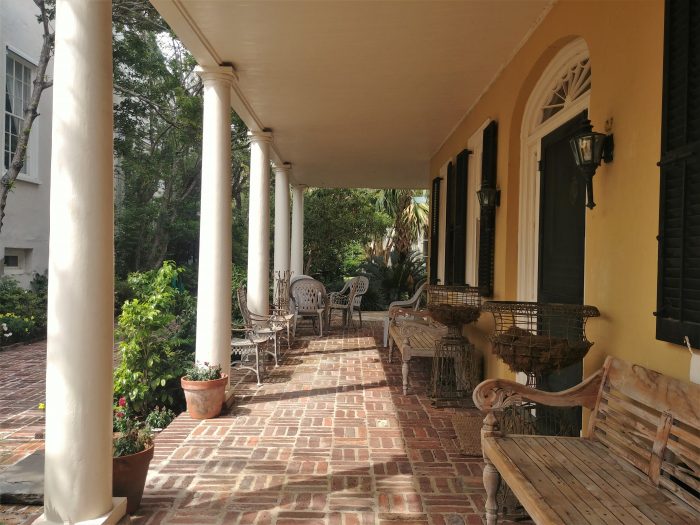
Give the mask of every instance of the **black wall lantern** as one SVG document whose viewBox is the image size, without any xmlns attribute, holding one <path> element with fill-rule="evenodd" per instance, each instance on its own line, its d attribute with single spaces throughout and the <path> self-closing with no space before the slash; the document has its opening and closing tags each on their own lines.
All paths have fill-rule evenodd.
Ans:
<svg viewBox="0 0 700 525">
<path fill-rule="evenodd" d="M 477 195 L 481 208 L 487 208 L 485 209 L 495 208 L 496 206 L 500 206 L 500 190 L 495 188 L 482 186 L 480 190 L 477 191 Z"/>
<path fill-rule="evenodd" d="M 601 162 L 610 163 L 613 159 L 613 153 L 614 143 L 612 134 L 605 134 L 593 131 L 590 120 L 585 120 L 579 132 L 570 139 L 570 143 L 576 164 L 582 173 L 586 184 L 587 200 L 586 206 L 591 209 L 595 207 L 593 196 L 592 178 Z"/>
</svg>

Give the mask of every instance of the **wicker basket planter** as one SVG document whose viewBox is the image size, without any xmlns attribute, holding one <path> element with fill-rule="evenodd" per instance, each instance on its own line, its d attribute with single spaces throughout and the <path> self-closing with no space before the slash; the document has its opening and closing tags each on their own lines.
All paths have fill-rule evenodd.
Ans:
<svg viewBox="0 0 700 525">
<path fill-rule="evenodd" d="M 495 321 L 495 331 L 490 338 L 493 353 L 500 357 L 513 371 L 541 375 L 560 369 L 576 362 L 584 357 L 593 343 L 587 340 L 585 333 L 585 325 L 588 318 L 601 315 L 596 307 L 584 305 L 554 304 L 491 301 L 484 303 L 481 310 L 493 313 Z"/>
<path fill-rule="evenodd" d="M 478 292 L 478 288 L 469 286 L 458 286 L 426 285 L 427 307 L 433 319 L 449 327 L 458 329 L 463 325 L 477 321 L 481 312 L 481 299 Z"/>
</svg>

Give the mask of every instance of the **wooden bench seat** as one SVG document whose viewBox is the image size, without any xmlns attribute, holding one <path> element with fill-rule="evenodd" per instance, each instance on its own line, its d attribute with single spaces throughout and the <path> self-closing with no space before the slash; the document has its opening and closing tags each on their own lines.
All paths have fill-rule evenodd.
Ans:
<svg viewBox="0 0 700 525">
<path fill-rule="evenodd" d="M 578 386 L 560 393 L 541 392 L 510 381 L 490 380 L 482 382 L 473 393 L 477 407 L 488 411 L 482 432 L 482 447 L 485 461 L 484 484 L 487 492 L 486 517 L 488 525 L 497 524 L 496 492 L 500 476 L 506 482 L 535 523 L 576 525 L 603 524 L 625 524 L 668 525 L 700 523 L 700 386 L 679 381 L 650 370 L 609 357 L 602 369 Z M 514 435 L 506 436 L 500 432 L 494 411 L 526 401 L 555 406 L 583 406 L 592 409 L 586 438 Z"/>
<path fill-rule="evenodd" d="M 443 336 L 447 335 L 447 327 L 418 312 L 411 312 L 402 316 L 398 316 L 390 323 L 388 347 L 389 351 L 389 361 L 391 363 L 394 345 L 398 348 L 402 359 L 402 370 L 403 392 L 406 396 L 409 382 L 409 363 L 412 357 L 435 357 L 435 345 Z"/>
</svg>

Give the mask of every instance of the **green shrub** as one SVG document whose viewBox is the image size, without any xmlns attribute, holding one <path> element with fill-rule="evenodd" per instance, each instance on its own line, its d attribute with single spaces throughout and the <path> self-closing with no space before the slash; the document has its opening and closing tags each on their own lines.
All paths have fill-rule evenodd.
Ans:
<svg viewBox="0 0 700 525">
<path fill-rule="evenodd" d="M 243 324 L 243 319 L 238 302 L 237 291 L 240 287 L 246 285 L 247 277 L 247 272 L 243 267 L 233 264 L 232 267 L 231 279 L 232 301 L 232 319 L 235 324 Z"/>
<path fill-rule="evenodd" d="M 31 283 L 31 289 L 25 290 L 11 277 L 0 277 L 0 329 L 0 347 L 19 342 L 29 341 L 45 337 L 46 331 L 47 278 L 37 273 Z"/>
<path fill-rule="evenodd" d="M 368 277 L 370 281 L 369 288 L 362 300 L 362 309 L 366 311 L 375 310 L 386 310 L 390 302 L 408 299 L 412 295 L 416 285 L 425 279 L 425 263 L 422 256 L 419 252 L 411 252 L 408 257 L 401 258 L 392 252 L 391 265 L 386 265 L 381 257 L 376 257 L 363 263 L 361 270 L 362 274 Z"/>
<path fill-rule="evenodd" d="M 178 275 L 182 270 L 167 260 L 158 270 L 130 274 L 127 279 L 135 297 L 123 304 L 118 320 L 117 332 L 122 359 L 115 373 L 114 390 L 115 398 L 124 397 L 128 400 L 130 408 L 137 417 L 144 418 L 156 406 L 166 407 L 178 411 L 185 405 L 178 379 L 184 374 L 185 367 L 192 359 L 196 318 L 195 302 L 179 283 Z"/>
</svg>

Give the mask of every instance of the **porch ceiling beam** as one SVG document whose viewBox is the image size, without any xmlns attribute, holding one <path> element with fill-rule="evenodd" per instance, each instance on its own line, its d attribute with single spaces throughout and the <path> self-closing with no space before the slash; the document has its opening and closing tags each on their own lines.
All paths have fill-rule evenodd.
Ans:
<svg viewBox="0 0 700 525">
<path fill-rule="evenodd" d="M 235 64 L 226 63 L 194 21 L 186 9 L 182 0 L 151 0 L 152 5 L 156 8 L 163 18 L 167 20 L 172 29 L 201 67 L 230 66 L 234 72 L 234 79 L 231 84 L 231 106 L 251 132 L 273 131 L 263 123 L 243 93 L 238 83 L 238 77 L 235 73 Z M 270 146 L 270 160 L 276 165 L 282 166 L 286 162 L 274 141 Z"/>
</svg>

